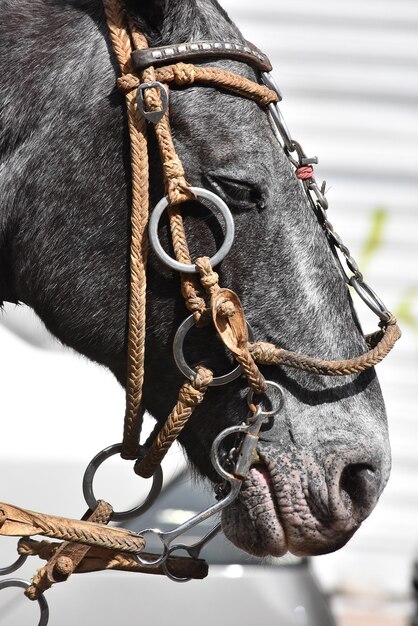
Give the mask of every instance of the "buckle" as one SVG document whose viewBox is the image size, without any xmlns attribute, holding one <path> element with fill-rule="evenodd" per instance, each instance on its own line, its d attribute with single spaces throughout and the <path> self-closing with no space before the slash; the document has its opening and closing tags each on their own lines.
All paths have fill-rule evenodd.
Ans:
<svg viewBox="0 0 418 626">
<path fill-rule="evenodd" d="M 138 109 L 145 119 L 153 124 L 157 124 L 164 116 L 168 109 L 168 94 L 163 84 L 156 81 L 155 82 L 143 83 L 138 87 L 137 98 L 137 105 Z M 159 90 L 162 102 L 162 107 L 160 110 L 152 111 L 147 111 L 146 108 L 144 94 L 145 90 L 151 88 L 155 88 Z"/>
</svg>

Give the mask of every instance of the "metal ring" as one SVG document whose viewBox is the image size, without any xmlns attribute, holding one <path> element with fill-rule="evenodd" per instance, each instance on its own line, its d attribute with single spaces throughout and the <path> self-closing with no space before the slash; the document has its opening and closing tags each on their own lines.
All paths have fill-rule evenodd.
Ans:
<svg viewBox="0 0 418 626">
<path fill-rule="evenodd" d="M 212 202 L 219 210 L 225 222 L 225 239 L 222 245 L 218 251 L 210 260 L 212 266 L 218 265 L 226 256 L 229 252 L 234 241 L 235 227 L 233 217 L 228 207 L 219 196 L 208 190 L 202 188 L 190 187 L 191 191 L 195 194 L 197 198 L 203 198 Z M 167 207 L 171 203 L 166 195 L 156 206 L 153 211 L 150 219 L 149 228 L 149 238 L 153 249 L 161 261 L 169 267 L 177 271 L 187 273 L 199 273 L 195 265 L 180 263 L 168 255 L 161 245 L 158 234 L 158 229 L 160 218 Z"/>
<path fill-rule="evenodd" d="M 195 325 L 194 316 L 190 315 L 180 326 L 176 333 L 173 344 L 173 353 L 176 364 L 178 368 L 188 380 L 193 380 L 197 372 L 188 365 L 185 359 L 183 350 L 185 337 L 191 328 Z M 209 386 L 212 387 L 225 385 L 239 378 L 242 374 L 242 369 L 240 364 L 229 373 L 221 376 L 215 377 Z M 253 341 L 253 332 L 251 326 L 246 322 L 250 341 Z"/>
<path fill-rule="evenodd" d="M 26 561 L 28 557 L 29 556 L 21 554 L 18 558 L 13 564 L 7 567 L 1 568 L 0 569 L 0 576 L 11 574 L 20 569 Z"/>
<path fill-rule="evenodd" d="M 188 546 L 185 544 L 177 544 L 169 549 L 166 561 L 162 564 L 162 568 L 164 573 L 167 578 L 174 582 L 181 583 L 186 583 L 191 581 L 193 579 L 190 577 L 178 577 L 171 573 L 169 568 L 168 561 L 169 557 L 175 552 L 180 550 L 184 550 L 188 555 L 191 561 L 193 559 L 188 552 Z"/>
<path fill-rule="evenodd" d="M 95 456 L 86 469 L 83 480 L 83 494 L 89 508 L 93 511 L 96 509 L 99 503 L 94 494 L 93 489 L 93 480 L 98 469 L 106 460 L 122 451 L 122 444 L 115 444 L 105 449 Z M 136 507 L 126 512 L 112 512 L 112 521 L 124 521 L 139 516 L 150 508 L 158 497 L 161 491 L 163 480 L 162 468 L 159 466 L 154 473 L 152 485 L 149 493 L 145 501 Z M 139 453 L 145 451 L 144 447 L 139 447 Z"/>
<path fill-rule="evenodd" d="M 271 417 L 276 415 L 281 409 L 283 405 L 284 400 L 284 396 L 283 391 L 279 384 L 272 381 L 265 381 L 267 386 L 273 387 L 277 391 L 279 392 L 280 396 L 280 401 L 278 407 L 277 407 L 271 411 L 259 411 L 258 415 L 265 417 Z M 254 405 L 254 398 L 255 392 L 251 389 L 250 389 L 247 396 L 247 402 L 250 408 Z M 267 395 L 267 393 L 263 394 L 256 394 L 259 395 Z"/>
<path fill-rule="evenodd" d="M 224 469 L 221 462 L 219 453 L 222 442 L 231 435 L 236 434 L 248 434 L 249 426 L 245 424 L 242 424 L 237 426 L 232 426 L 224 430 L 214 439 L 211 450 L 211 462 L 218 475 L 223 479 L 231 483 L 240 482 L 238 477 Z"/>
<path fill-rule="evenodd" d="M 164 533 L 158 529 L 154 529 L 145 529 L 140 531 L 140 535 L 144 538 L 146 548 L 146 534 L 155 535 L 160 541 L 163 549 L 162 553 L 151 560 L 145 559 L 140 554 L 136 554 L 135 557 L 136 561 L 140 564 L 149 567 L 157 567 L 161 565 L 165 562 L 168 557 L 169 549 L 165 537 L 166 533 Z"/>
<path fill-rule="evenodd" d="M 37 626 L 47 626 L 49 619 L 49 607 L 44 595 L 40 595 L 37 599 L 40 609 L 40 619 Z M 30 587 L 30 583 L 20 579 L 8 579 L 0 582 L 0 590 L 13 587 L 23 588 L 25 590 Z"/>
<path fill-rule="evenodd" d="M 383 302 L 379 297 L 366 283 L 358 281 L 355 276 L 352 276 L 348 282 L 355 290 L 359 296 L 365 303 L 379 318 L 382 322 L 387 322 L 390 317 L 390 314 L 387 308 Z"/>
</svg>

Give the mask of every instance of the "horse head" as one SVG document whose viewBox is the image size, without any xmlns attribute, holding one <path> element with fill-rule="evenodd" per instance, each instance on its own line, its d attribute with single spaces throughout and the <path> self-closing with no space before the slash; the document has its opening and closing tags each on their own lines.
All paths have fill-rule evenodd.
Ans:
<svg viewBox="0 0 418 626">
<path fill-rule="evenodd" d="M 176 145 L 190 184 L 211 189 L 227 203 L 234 213 L 236 233 L 233 249 L 220 268 L 221 281 L 239 294 L 256 337 L 289 349 L 327 359 L 344 359 L 362 353 L 366 348 L 348 293 L 322 230 L 278 141 L 266 112 L 253 102 L 205 86 L 171 91 L 171 119 Z M 279 383 L 285 391 L 284 408 L 262 432 L 260 447 L 261 464 L 253 467 L 237 502 L 223 514 L 223 530 L 233 542 L 253 553 L 281 555 L 288 549 L 297 554 L 314 554 L 334 550 L 344 544 L 374 507 L 389 475 L 390 459 L 385 410 L 377 379 L 373 371 L 340 380 L 287 369 L 264 369 L 266 377 Z M 150 374 L 145 389 L 146 405 L 154 416 L 167 412 L 166 396 L 159 389 L 159 380 L 180 384 L 170 352 L 172 334 L 185 315 L 178 306 L 173 310 L 172 280 L 157 261 L 152 263 L 148 349 L 149 373 L 159 369 L 158 381 Z M 169 3 L 154 23 L 155 36 L 150 29 L 151 46 L 212 39 L 245 43 L 240 33 L 214 1 Z M 205 475 L 214 475 L 208 459 L 211 442 L 221 429 L 243 420 L 245 384 L 242 380 L 223 388 L 211 389 L 205 402 L 196 412 L 182 438 L 190 458 Z M 190 220 L 188 234 L 194 255 L 212 254 L 223 235 L 201 226 L 202 216 L 195 205 L 184 209 Z M 188 352 L 190 362 L 201 363 L 222 373 L 222 355 L 196 330 Z M 257 81 L 254 70 L 241 63 L 223 60 L 215 65 Z M 169 334 L 161 323 L 162 307 L 169 310 Z M 165 345 L 167 352 L 162 359 L 161 350 Z"/>
<path fill-rule="evenodd" d="M 20 14 L 33 15 L 32 1 L 23 0 L 17 17 L 11 8 L 4 22 L 15 27 L 15 42 L 2 57 L 6 67 L 25 67 L 32 77 L 31 85 L 14 84 L 5 111 L 2 150 L 13 165 L 14 178 L 7 175 L 2 185 L 4 246 L 12 277 L 8 285 L 8 296 L 34 307 L 47 326 L 62 342 L 111 369 L 123 386 L 126 378 L 126 335 L 129 286 L 129 150 L 122 97 L 114 90 L 115 62 L 109 46 L 100 2 L 40 6 L 32 40 L 19 39 Z M 256 339 L 324 359 L 345 359 L 362 353 L 367 349 L 351 300 L 325 235 L 282 148 L 266 109 L 246 99 L 209 86 L 170 89 L 170 118 L 175 145 L 190 184 L 216 192 L 233 211 L 236 232 L 232 250 L 218 268 L 222 284 L 238 292 Z M 373 370 L 338 379 L 281 367 L 265 368 L 263 373 L 283 389 L 284 403 L 279 413 L 263 426 L 259 446 L 259 462 L 252 467 L 236 502 L 223 513 L 223 528 L 229 539 L 242 548 L 259 556 L 284 554 L 288 550 L 299 555 L 324 553 L 342 547 L 373 509 L 389 477 L 390 461 L 386 414 L 377 378 Z M 183 379 L 172 358 L 173 335 L 185 316 L 178 280 L 151 252 L 149 261 L 144 406 L 161 423 L 167 418 Z M 214 0 L 129 0 L 126 5 L 152 46 L 204 40 L 244 42 L 240 32 Z M 246 415 L 246 383 L 242 378 L 225 387 L 209 389 L 204 403 L 198 407 L 180 438 L 189 458 L 202 474 L 217 481 L 210 459 L 211 443 L 224 428 L 241 423 Z M 189 201 L 183 208 L 192 257 L 213 254 L 223 238 L 222 230 L 203 204 Z M 220 374 L 231 364 L 210 328 L 194 330 L 186 347 L 188 363 L 201 363 Z M 150 133 L 152 203 L 164 196 L 161 167 L 151 128 Z M 219 59 L 207 63 L 259 82 L 256 70 L 236 60 Z M 168 246 L 168 227 L 163 222 L 159 234 L 164 245 Z M 48 67 L 39 63 L 40 54 L 50 58 Z M 23 113 L 19 104 L 24 100 L 33 104 Z M 58 54 L 54 42 L 65 41 Z M 4 71 L 6 86 L 12 75 Z M 16 193 L 16 175 L 22 181 Z"/>
</svg>

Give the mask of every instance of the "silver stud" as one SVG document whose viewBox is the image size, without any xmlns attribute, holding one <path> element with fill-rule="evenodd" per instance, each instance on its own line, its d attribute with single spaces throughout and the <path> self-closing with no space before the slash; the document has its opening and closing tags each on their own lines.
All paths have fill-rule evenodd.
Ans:
<svg viewBox="0 0 418 626">
<path fill-rule="evenodd" d="M 152 57 L 156 59 L 160 59 L 162 56 L 162 51 L 158 50 L 156 50 L 152 52 Z"/>
<path fill-rule="evenodd" d="M 202 46 L 201 46 L 203 50 L 210 50 L 212 46 L 210 45 L 212 44 L 206 43 L 202 43 Z"/>
<path fill-rule="evenodd" d="M 165 48 L 164 52 L 166 56 L 169 56 L 174 55 L 175 52 L 173 48 Z"/>
<path fill-rule="evenodd" d="M 222 44 L 218 42 L 214 43 L 214 48 L 219 49 L 223 48 L 222 47 Z"/>
<path fill-rule="evenodd" d="M 190 46 L 190 50 L 194 51 L 198 51 L 199 49 L 199 45 L 197 44 L 191 44 Z"/>
<path fill-rule="evenodd" d="M 179 47 L 178 45 L 178 49 L 177 47 L 179 53 L 186 53 L 188 51 L 188 47 L 185 45 L 180 45 Z"/>
<path fill-rule="evenodd" d="M 224 45 L 225 49 L 230 50 L 228 49 L 232 49 L 232 44 L 228 43 L 224 43 L 226 44 Z"/>
</svg>

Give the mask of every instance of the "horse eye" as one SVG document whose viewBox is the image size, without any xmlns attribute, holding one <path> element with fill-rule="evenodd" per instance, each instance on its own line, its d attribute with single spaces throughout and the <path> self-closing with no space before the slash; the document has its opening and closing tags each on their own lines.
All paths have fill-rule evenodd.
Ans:
<svg viewBox="0 0 418 626">
<path fill-rule="evenodd" d="M 265 202 L 261 190 L 251 183 L 219 176 L 208 175 L 207 179 L 209 183 L 220 197 L 230 206 L 236 209 L 241 209 L 264 208 Z"/>
</svg>

